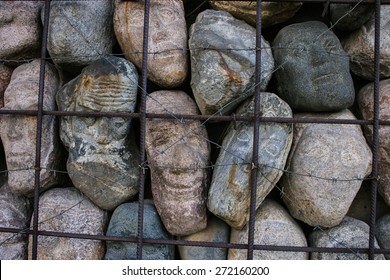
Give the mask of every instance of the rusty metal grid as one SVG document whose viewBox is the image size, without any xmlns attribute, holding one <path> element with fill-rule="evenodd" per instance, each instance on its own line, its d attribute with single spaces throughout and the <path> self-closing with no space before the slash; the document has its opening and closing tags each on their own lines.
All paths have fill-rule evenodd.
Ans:
<svg viewBox="0 0 390 280">
<path fill-rule="evenodd" d="M 256 64 L 255 115 L 250 117 L 237 116 L 203 115 L 188 115 L 154 114 L 146 113 L 146 100 L 148 92 L 147 79 L 148 40 L 144 39 L 143 48 L 143 64 L 139 89 L 140 97 L 140 108 L 138 113 L 114 112 L 77 112 L 47 111 L 43 110 L 45 61 L 49 58 L 46 51 L 51 0 L 45 0 L 44 20 L 41 47 L 41 60 L 39 86 L 38 110 L 0 110 L 0 116 L 4 114 L 37 116 L 37 130 L 35 168 L 35 180 L 33 214 L 33 227 L 28 229 L 20 229 L 0 227 L 0 232 L 19 233 L 32 235 L 32 259 L 37 259 L 38 247 L 38 235 L 72 238 L 133 242 L 137 244 L 137 258 L 142 259 L 142 252 L 143 244 L 164 244 L 224 248 L 247 249 L 247 260 L 253 259 L 253 251 L 258 250 L 289 251 L 302 252 L 357 253 L 368 254 L 368 259 L 374 259 L 376 254 L 390 254 L 390 249 L 379 249 L 374 246 L 375 236 L 378 174 L 378 161 L 379 125 L 390 125 L 390 120 L 379 120 L 379 80 L 380 28 L 379 30 L 381 4 L 389 4 L 390 0 L 296 0 L 271 0 L 277 2 L 343 3 L 357 3 L 375 5 L 375 59 L 374 102 L 374 115 L 372 120 L 329 119 L 309 118 L 302 119 L 292 118 L 261 117 L 259 111 L 261 101 L 260 86 L 260 77 L 261 65 L 260 46 L 262 33 L 261 26 L 261 0 L 253 1 L 257 3 L 256 50 Z M 139 145 L 140 149 L 139 162 L 143 163 L 146 159 L 145 152 L 145 132 L 146 120 L 150 118 L 183 119 L 192 119 L 204 121 L 243 122 L 253 123 L 254 135 L 254 143 L 252 165 L 258 166 L 258 154 L 259 124 L 276 122 L 283 123 L 315 123 L 373 125 L 372 168 L 372 173 L 369 179 L 371 186 L 371 198 L 369 244 L 368 248 L 336 248 L 281 246 L 255 244 L 254 239 L 257 172 L 252 171 L 251 182 L 251 196 L 248 240 L 247 244 L 238 244 L 218 242 L 203 242 L 179 240 L 149 239 L 143 237 L 143 215 L 145 192 L 145 185 L 146 175 L 140 167 L 140 182 L 138 199 L 139 203 L 138 214 L 138 237 L 123 237 L 94 235 L 60 232 L 42 231 L 38 230 L 39 220 L 39 194 L 41 163 L 40 155 L 42 138 L 42 119 L 44 115 L 67 116 L 88 116 L 97 117 L 102 116 L 113 117 L 118 116 L 139 119 L 140 126 L 139 131 Z M 145 0 L 144 38 L 148 38 L 149 32 L 149 20 L 150 0 Z M 226 0 L 230 1 L 245 1 L 243 0 Z M 126 1 L 138 1 L 136 0 L 122 0 Z"/>
</svg>

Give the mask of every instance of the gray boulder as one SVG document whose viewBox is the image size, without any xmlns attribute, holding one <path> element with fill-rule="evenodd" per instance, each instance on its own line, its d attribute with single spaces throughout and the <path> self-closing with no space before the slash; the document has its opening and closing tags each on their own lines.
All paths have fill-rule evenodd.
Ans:
<svg viewBox="0 0 390 280">
<path fill-rule="evenodd" d="M 345 4 L 333 3 L 329 5 L 331 20 L 332 23 L 337 29 L 347 31 L 351 31 L 355 30 L 359 28 L 366 22 L 367 22 L 372 15 L 375 9 L 373 5 L 367 5 Z"/>
<path fill-rule="evenodd" d="M 383 249 L 390 249 L 390 214 L 388 214 L 383 216 L 377 220 L 376 229 L 376 238 L 380 247 Z M 385 254 L 385 258 L 390 261 L 390 254 Z"/>
</svg>

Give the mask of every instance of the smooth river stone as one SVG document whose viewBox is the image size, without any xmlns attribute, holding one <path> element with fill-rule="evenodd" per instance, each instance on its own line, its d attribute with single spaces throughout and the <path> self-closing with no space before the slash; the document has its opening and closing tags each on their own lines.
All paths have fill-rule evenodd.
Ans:
<svg viewBox="0 0 390 280">
<path fill-rule="evenodd" d="M 375 18 L 373 13 L 369 20 L 359 29 L 351 33 L 342 40 L 343 47 L 350 57 L 350 63 L 351 71 L 356 75 L 370 81 L 374 81 L 374 48 L 375 26 Z M 379 59 L 380 67 L 380 79 L 390 78 L 390 30 L 389 26 L 390 22 L 390 6 L 386 5 L 381 5 L 380 28 L 380 55 Z"/>
<path fill-rule="evenodd" d="M 6 183 L 0 187 L 0 227 L 21 229 L 22 230 L 29 227 L 29 221 L 31 213 L 31 206 L 29 202 L 25 197 L 13 195 Z M 27 252 L 28 236 L 22 233 L 10 233 L 0 232 L 0 260 L 22 260 L 27 259 Z"/>
<path fill-rule="evenodd" d="M 97 205 L 106 210 L 111 210 L 134 196 L 138 191 L 139 185 L 138 150 L 130 135 L 131 118 L 117 117 L 89 117 L 65 116 L 61 119 L 60 136 L 69 153 L 67 168 L 72 183 Z M 80 75 L 62 87 L 57 94 L 57 103 L 60 110 L 65 111 L 92 112 L 134 112 L 136 104 L 138 84 L 138 76 L 135 66 L 123 58 L 110 56 L 98 60 L 83 69 Z"/>
<path fill-rule="evenodd" d="M 254 245 L 259 245 L 293 246 L 303 247 L 308 247 L 305 235 L 298 224 L 281 205 L 274 201 L 266 198 L 257 210 L 255 218 Z M 310 255 L 306 252 L 293 252 L 281 251 L 255 250 L 253 254 L 253 260 L 307 260 Z M 249 228 L 247 224 L 242 230 L 232 229 L 230 240 L 231 243 L 244 244 L 248 244 L 248 234 Z M 230 260 L 247 260 L 247 250 L 237 249 L 229 249 L 228 258 Z"/>
<path fill-rule="evenodd" d="M 74 187 L 68 187 L 66 188 L 54 188 L 47 191 L 42 194 L 39 200 L 39 218 L 40 222 L 38 226 L 38 231 L 49 231 L 102 236 L 109 220 L 106 212 L 95 205 Z M 103 258 L 105 249 L 103 241 L 99 240 L 58 237 L 38 235 L 37 254 L 37 260 L 99 260 Z M 30 260 L 32 254 L 32 236 L 30 235 L 29 242 L 28 252 Z"/>
<path fill-rule="evenodd" d="M 4 99 L 4 93 L 10 81 L 13 70 L 13 69 L 3 64 L 0 64 L 0 108 L 4 106 L 3 97 Z"/>
<path fill-rule="evenodd" d="M 138 232 L 138 202 L 127 203 L 122 204 L 115 209 L 112 215 L 106 234 L 108 236 L 131 237 L 137 238 Z M 143 238 L 156 239 L 170 239 L 169 235 L 165 229 L 151 200 L 145 200 L 143 214 Z M 113 241 L 106 241 L 107 250 L 105 256 L 105 260 L 137 260 L 137 243 Z M 175 247 L 171 245 L 155 244 L 143 243 L 142 260 L 169 260 L 174 259 L 175 251 Z"/>
<path fill-rule="evenodd" d="M 338 38 L 324 23 L 317 21 L 310 21 L 288 25 L 279 31 L 272 44 L 275 61 L 275 80 L 278 95 L 290 105 L 293 110 L 312 112 L 337 111 L 348 108 L 353 104 L 355 96 L 353 81 L 349 70 L 349 57 L 343 49 Z"/>
<path fill-rule="evenodd" d="M 188 235 L 205 229 L 207 225 L 206 196 L 208 181 L 208 172 L 210 148 L 206 128 L 197 120 L 167 119 L 156 119 L 147 119 L 146 126 L 146 150 L 151 176 L 151 185 L 154 202 L 160 216 L 167 230 L 174 235 Z M 198 110 L 194 101 L 184 91 L 157 91 L 148 95 L 146 102 L 147 113 L 168 114 L 173 115 L 177 114 L 198 115 Z"/>
<path fill-rule="evenodd" d="M 191 85 L 194 96 L 198 106 L 202 114 L 228 114 L 234 111 L 239 104 L 254 93 L 255 87 L 256 37 L 256 29 L 244 22 L 235 18 L 230 14 L 224 11 L 206 10 L 199 14 L 196 21 L 191 27 L 189 33 L 189 43 L 191 62 Z M 270 46 L 268 42 L 262 38 L 261 43 L 261 81 L 260 86 L 261 90 L 265 90 L 271 78 L 274 68 L 274 62 Z"/>
<path fill-rule="evenodd" d="M 230 227 L 226 223 L 219 219 L 214 216 L 210 216 L 208 220 L 207 228 L 199 232 L 186 236 L 180 237 L 180 240 L 188 241 L 201 242 L 211 242 L 228 243 L 230 234 Z M 182 260 L 227 260 L 227 248 L 210 247 L 192 246 L 178 246 L 179 253 Z"/>
<path fill-rule="evenodd" d="M 65 71 L 79 73 L 83 67 L 100 58 L 111 53 L 115 40 L 112 20 L 113 14 L 113 5 L 112 1 L 103 0 L 87 1 L 78 1 L 69 0 L 65 1 L 51 1 L 50 8 L 49 33 L 48 34 L 47 48 L 49 53 L 55 64 Z M 42 13 L 42 23 L 43 21 L 43 11 Z"/>
<path fill-rule="evenodd" d="M 41 31 L 40 14 L 44 1 L 0 1 L 0 40 L 1 44 L 0 51 L 0 60 L 6 60 L 6 64 L 16 65 L 40 56 L 41 36 Z"/>
<path fill-rule="evenodd" d="M 364 137 L 360 126 L 345 124 L 328 124 L 300 123 L 294 125 L 294 139 L 287 165 L 288 170 L 283 177 L 281 184 L 283 188 L 283 200 L 293 217 L 311 226 L 332 227 L 338 225 L 345 216 L 362 184 L 362 180 L 371 173 L 372 153 Z M 294 118 L 346 119 L 357 119 L 348 109 L 336 113 L 308 114 L 295 114 Z"/>
<path fill-rule="evenodd" d="M 316 229 L 309 235 L 308 240 L 310 246 L 313 247 L 340 248 L 350 248 L 348 253 L 333 253 L 321 252 L 323 253 L 315 252 L 311 253 L 310 260 L 367 260 L 368 258 L 367 254 L 355 252 L 354 248 L 368 248 L 369 244 L 369 227 L 365 222 L 346 216 L 339 225 L 338 225 L 329 229 Z M 384 256 L 381 254 L 376 254 L 374 260 L 384 260 Z M 379 249 L 379 246 L 375 238 L 375 247 Z"/>
<path fill-rule="evenodd" d="M 377 220 L 376 227 L 376 238 L 380 247 L 383 249 L 390 249 L 390 213 L 388 214 L 383 216 Z M 385 254 L 385 258 L 390 261 L 390 254 Z"/>
<path fill-rule="evenodd" d="M 332 23 L 337 29 L 347 31 L 352 31 L 357 29 L 361 27 L 364 23 L 368 21 L 375 9 L 374 5 L 356 5 L 355 3 L 351 4 L 345 4 L 331 3 L 329 7 L 330 14 Z"/>
<path fill-rule="evenodd" d="M 184 8 L 182 0 L 150 0 L 150 15 L 148 45 L 148 52 L 147 63 L 148 79 L 163 88 L 174 88 L 179 86 L 185 81 L 189 71 L 187 45 L 187 32 Z M 114 25 L 115 33 L 119 44 L 126 58 L 136 65 L 140 69 L 142 65 L 144 17 L 144 10 L 145 0 L 135 1 L 129 1 L 115 0 Z"/>
<path fill-rule="evenodd" d="M 378 159 L 378 172 L 379 176 L 378 185 L 378 190 L 389 207 L 390 205 L 390 126 L 379 126 L 379 134 Z M 360 89 L 357 99 L 358 99 L 358 105 L 363 119 L 368 120 L 372 120 L 374 115 L 374 83 L 369 83 Z M 380 81 L 379 87 L 379 117 L 383 120 L 390 120 L 390 79 Z M 372 126 L 364 126 L 364 130 L 367 141 L 372 148 L 373 129 Z"/>
<path fill-rule="evenodd" d="M 8 184 L 12 192 L 21 195 L 32 196 L 35 185 L 35 173 L 37 120 L 37 116 L 13 115 L 2 115 L 0 119 L 0 135 L 4 148 L 6 158 L 8 173 Z M 33 60 L 32 62 L 20 65 L 13 71 L 10 82 L 7 87 L 4 93 L 4 106 L 1 110 L 38 110 L 39 81 L 40 77 L 40 60 Z M 58 134 L 58 122 L 55 116 L 45 115 L 42 121 L 41 158 L 40 165 L 42 168 L 40 174 L 40 191 L 43 191 L 59 183 L 62 177 L 62 175 L 54 170 L 62 170 L 62 146 Z M 48 111 L 56 110 L 55 95 L 60 85 L 58 73 L 54 66 L 50 63 L 46 63 L 45 82 L 43 105 L 43 110 Z"/>
<path fill-rule="evenodd" d="M 301 2 L 262 2 L 261 12 L 262 24 L 263 28 L 280 23 L 284 22 L 294 16 L 297 11 L 301 8 L 302 4 Z M 221 10 L 228 12 L 237 18 L 245 21 L 252 26 L 256 26 L 256 14 L 257 8 L 256 1 L 242 1 L 238 2 L 230 1 L 212 1 L 210 0 L 210 4 L 214 9 Z"/>
<path fill-rule="evenodd" d="M 231 124 L 227 130 L 227 133 L 223 140 L 220 153 L 215 164 L 207 203 L 208 208 L 211 212 L 234 228 L 240 229 L 245 225 L 249 218 L 250 196 L 251 176 L 252 170 L 257 170 L 258 179 L 257 184 L 256 207 L 260 205 L 264 199 L 274 187 L 283 174 L 283 171 L 292 142 L 293 132 L 291 124 L 283 123 L 261 123 L 259 126 L 259 147 L 258 160 L 259 164 L 257 169 L 252 169 L 253 131 L 253 124 L 240 122 L 235 125 Z M 288 118 L 292 117 L 292 112 L 288 104 L 272 93 L 262 92 L 260 111 L 263 117 L 281 117 Z M 250 116 L 254 114 L 254 98 L 250 98 L 236 110 L 236 115 Z"/>
</svg>

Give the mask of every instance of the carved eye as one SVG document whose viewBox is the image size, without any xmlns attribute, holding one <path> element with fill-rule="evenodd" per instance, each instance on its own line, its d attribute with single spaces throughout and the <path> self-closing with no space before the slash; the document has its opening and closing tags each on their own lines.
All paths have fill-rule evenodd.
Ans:
<svg viewBox="0 0 390 280">
<path fill-rule="evenodd" d="M 158 14 L 158 15 L 160 19 L 164 24 L 165 25 L 167 25 L 171 23 L 177 19 L 177 14 L 171 9 L 166 7 L 164 8 L 159 9 Z"/>
<path fill-rule="evenodd" d="M 143 11 L 139 9 L 134 9 L 136 10 L 132 10 L 129 16 L 129 24 L 133 26 L 143 26 L 144 24 L 144 13 Z"/>
<path fill-rule="evenodd" d="M 328 38 L 324 40 L 323 45 L 324 49 L 329 53 L 334 53 L 338 51 L 339 49 L 336 42 L 332 39 L 330 38 Z"/>
<path fill-rule="evenodd" d="M 92 117 L 85 117 L 84 119 L 84 123 L 88 126 L 93 126 L 96 121 L 96 118 Z"/>
</svg>

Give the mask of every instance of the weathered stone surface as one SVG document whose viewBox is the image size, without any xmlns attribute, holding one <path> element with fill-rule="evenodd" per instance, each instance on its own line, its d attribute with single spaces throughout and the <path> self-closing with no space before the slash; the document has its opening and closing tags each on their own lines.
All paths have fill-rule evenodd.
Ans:
<svg viewBox="0 0 390 280">
<path fill-rule="evenodd" d="M 293 110 L 314 112 L 327 111 L 338 111 L 349 107 L 354 103 L 355 93 L 352 79 L 349 69 L 349 59 L 342 47 L 338 38 L 324 23 L 315 21 L 306 22 L 288 25 L 279 31 L 272 44 L 276 70 L 275 75 L 277 91 L 278 95 L 290 105 Z"/>
<path fill-rule="evenodd" d="M 378 219 L 378 220 L 376 224 L 376 238 L 380 247 L 383 249 L 390 249 L 390 214 L 387 214 Z M 385 254 L 385 258 L 390 261 L 390 254 Z"/>
<path fill-rule="evenodd" d="M 371 173 L 372 154 L 364 137 L 360 126 L 343 124 L 306 124 L 302 123 L 294 125 L 294 138 L 287 166 L 288 172 L 283 177 L 282 184 L 284 192 L 283 199 L 292 216 L 312 226 L 331 227 L 338 225 L 346 214 L 362 183 L 362 179 Z M 293 117 L 300 118 L 345 119 L 355 119 L 354 115 L 347 109 L 336 113 L 308 114 L 297 114 Z"/>
<path fill-rule="evenodd" d="M 333 3 L 329 5 L 330 10 L 330 14 L 332 23 L 336 28 L 341 30 L 350 31 L 355 30 L 361 27 L 364 23 L 368 21 L 375 9 L 375 7 L 371 5 L 342 4 Z"/>
<path fill-rule="evenodd" d="M 231 124 L 223 140 L 221 150 L 215 165 L 210 187 L 207 206 L 210 211 L 234 228 L 241 229 L 246 223 L 249 217 L 251 170 L 257 170 L 258 175 L 256 204 L 257 208 L 279 180 L 283 173 L 282 171 L 286 162 L 292 141 L 293 133 L 291 124 L 275 123 L 261 123 L 259 126 L 259 165 L 257 169 L 252 169 L 253 131 L 253 124 L 241 122 L 235 125 Z M 282 100 L 273 93 L 261 92 L 261 106 L 260 111 L 264 117 L 292 117 L 292 113 L 290 107 Z M 254 115 L 254 98 L 251 98 L 238 108 L 236 112 L 237 115 Z"/>
<path fill-rule="evenodd" d="M 379 126 L 379 136 L 380 138 L 378 150 L 378 169 L 379 177 L 378 184 L 378 190 L 388 205 L 390 206 L 390 136 L 390 126 Z M 374 83 L 370 83 L 360 89 L 358 96 L 358 105 L 363 119 L 372 120 L 374 115 Z M 380 119 L 386 120 L 390 118 L 390 79 L 380 81 L 379 89 L 380 92 L 379 97 L 379 114 Z M 372 126 L 364 126 L 364 130 L 367 141 L 372 146 L 373 129 Z"/>
<path fill-rule="evenodd" d="M 10 81 L 13 69 L 3 64 L 0 64 L 0 108 L 4 106 L 3 97 L 4 99 L 4 93 Z"/>
<path fill-rule="evenodd" d="M 113 15 L 113 5 L 112 1 L 98 0 L 100 1 L 78 1 L 69 0 L 65 1 L 52 1 L 50 5 L 50 12 L 49 29 L 47 47 L 49 53 L 55 64 L 66 71 L 79 73 L 83 67 L 104 56 L 112 53 L 112 48 L 115 42 L 112 19 Z M 43 11 L 42 13 L 42 21 L 43 19 Z"/>
<path fill-rule="evenodd" d="M 289 19 L 294 16 L 297 11 L 301 8 L 302 4 L 301 2 L 262 2 L 262 9 L 261 13 L 262 21 L 262 27 L 266 27 L 287 21 Z M 242 1 L 238 2 L 226 1 L 214 1 L 210 0 L 210 3 L 213 8 L 231 13 L 235 17 L 239 19 L 244 20 L 249 24 L 256 27 L 256 14 L 257 6 L 255 1 Z"/>
<path fill-rule="evenodd" d="M 119 205 L 114 211 L 109 224 L 106 235 L 109 236 L 132 237 L 136 238 L 138 234 L 138 202 L 133 202 Z M 170 239 L 169 235 L 166 231 L 151 200 L 145 200 L 144 208 L 143 231 L 143 238 L 160 239 Z M 105 260 L 133 260 L 137 259 L 137 244 L 129 242 L 108 241 L 106 242 L 107 250 L 105 256 Z M 175 249 L 173 245 L 153 244 L 148 244 L 144 243 L 143 246 L 142 259 L 147 260 L 167 260 L 174 259 Z"/>
<path fill-rule="evenodd" d="M 148 119 L 146 123 L 146 152 L 151 174 L 151 184 L 154 201 L 159 214 L 167 230 L 174 235 L 188 235 L 205 229 L 207 225 L 206 208 L 206 195 L 208 180 L 207 167 L 209 163 L 210 150 L 207 131 L 200 121 L 191 120 Z M 183 91 L 157 91 L 148 95 L 146 102 L 147 113 L 180 114 L 194 115 L 198 112 L 195 102 Z"/>
<path fill-rule="evenodd" d="M 372 14 L 369 20 L 359 29 L 349 34 L 346 38 L 342 40 L 343 47 L 350 57 L 350 63 L 351 71 L 358 76 L 371 81 L 374 81 L 374 48 L 375 26 L 375 21 L 374 14 Z M 389 42 L 390 34 L 390 28 L 388 28 L 390 21 L 390 6 L 383 5 L 381 6 L 380 27 L 380 56 L 379 60 L 380 64 L 380 75 L 381 79 L 388 78 L 390 77 L 390 65 L 389 61 L 390 57 L 390 46 Z"/>
<path fill-rule="evenodd" d="M 205 242 L 215 242 L 228 243 L 230 234 L 230 227 L 226 223 L 219 219 L 214 216 L 210 217 L 209 216 L 207 228 L 199 232 L 186 236 L 181 237 L 180 240 L 190 241 Z M 179 253 L 182 260 L 227 260 L 227 249 L 225 248 L 208 247 L 188 246 L 178 246 Z"/>
<path fill-rule="evenodd" d="M 70 187 L 66 188 L 54 188 L 47 191 L 40 196 L 39 205 L 39 221 L 38 230 L 84 234 L 97 235 L 103 235 L 108 219 L 107 213 L 95 205 L 87 198 L 80 193 L 76 188 Z M 97 260 L 102 259 L 105 250 L 103 241 L 99 240 L 70 238 L 47 236 L 40 235 L 38 238 L 37 257 L 38 260 Z M 30 259 L 32 252 L 32 237 L 30 234 L 28 253 Z"/>
<path fill-rule="evenodd" d="M 35 166 L 36 134 L 37 128 L 37 118 L 34 116 L 10 115 L 2 115 L 0 119 L 0 136 L 3 143 L 6 157 L 8 171 L 8 184 L 12 192 L 22 195 L 31 196 L 34 190 Z M 38 105 L 40 60 L 35 60 L 30 63 L 24 64 L 16 68 L 12 74 L 11 80 L 4 94 L 4 105 L 3 110 L 7 109 L 16 110 L 38 110 Z M 40 177 L 41 181 L 40 187 L 42 191 L 58 183 L 60 179 L 60 174 L 53 171 L 60 170 L 61 162 L 61 144 L 58 135 L 58 123 L 55 117 L 47 115 L 43 117 L 41 152 L 41 167 L 43 167 Z M 58 74 L 55 68 L 52 64 L 46 63 L 45 86 L 43 104 L 43 109 L 48 111 L 55 110 L 55 95 L 59 86 L 59 79 Z"/>
<path fill-rule="evenodd" d="M 6 183 L 0 187 L 0 227 L 24 229 L 29 227 L 29 221 L 31 214 L 31 208 L 29 202 L 25 197 L 13 195 Z M 27 259 L 27 249 L 28 237 L 24 234 L 10 233 L 0 232 L 0 244 L 1 248 L 0 253 L 0 260 L 22 260 Z"/>
<path fill-rule="evenodd" d="M 364 222 L 347 216 L 346 215 L 340 224 L 332 228 L 324 230 L 325 229 L 316 229 L 309 235 L 308 240 L 310 246 L 315 247 L 340 248 L 350 248 L 349 253 L 327 253 L 325 252 L 321 253 L 315 252 L 311 253 L 310 259 L 315 260 L 357 260 L 368 259 L 367 254 L 358 253 L 353 250 L 353 248 L 368 248 L 369 242 L 369 226 Z M 376 260 L 384 260 L 382 253 L 374 256 Z M 375 247 L 379 248 L 377 241 L 375 239 Z"/>
<path fill-rule="evenodd" d="M 138 191 L 139 183 L 139 172 L 137 160 L 138 152 L 135 144 L 130 141 L 130 134 L 131 119 L 120 117 L 88 117 L 66 116 L 61 119 L 60 137 L 69 152 L 69 156 L 67 164 L 67 169 L 74 186 L 80 190 L 96 204 L 103 209 L 111 210 L 135 195 Z M 111 56 L 99 59 L 83 69 L 80 75 L 62 87 L 57 94 L 57 101 L 59 109 L 65 111 L 96 112 L 134 112 L 136 104 L 138 80 L 138 75 L 134 66 L 125 59 Z"/>
<path fill-rule="evenodd" d="M 298 246 L 306 247 L 307 243 L 306 238 L 302 230 L 295 220 L 293 219 L 283 207 L 276 202 L 270 199 L 265 199 L 256 212 L 255 222 L 254 243 L 258 245 Z M 255 250 L 254 252 L 253 259 L 260 260 L 307 260 L 309 257 L 308 253 L 304 252 L 269 251 L 261 250 Z M 232 229 L 230 240 L 230 243 L 247 244 L 248 240 L 248 224 L 241 230 Z M 247 259 L 247 250 L 233 249 L 229 249 L 228 258 L 230 260 L 243 260 Z"/>
<path fill-rule="evenodd" d="M 150 16 L 148 44 L 148 57 L 147 66 L 149 79 L 163 88 L 175 88 L 182 84 L 185 80 L 189 72 L 187 48 L 187 31 L 183 4 L 182 0 L 152 0 L 150 3 Z M 135 64 L 138 68 L 142 68 L 143 37 L 144 15 L 144 0 L 138 1 L 127 1 L 115 0 L 114 27 L 116 36 L 126 58 Z"/>
<path fill-rule="evenodd" d="M 28 60 L 38 58 L 40 53 L 41 34 L 40 17 L 40 12 L 43 5 L 44 1 L 0 1 L 0 40 L 1 44 L 0 51 L 0 59 L 12 60 L 14 61 L 7 61 L 8 64 L 17 64 L 22 62 L 16 60 Z"/>
<path fill-rule="evenodd" d="M 222 11 L 206 10 L 199 14 L 196 21 L 191 27 L 189 33 L 189 43 L 191 62 L 191 86 L 198 106 L 202 114 L 215 114 L 213 113 L 227 114 L 231 113 L 242 101 L 254 93 L 255 82 L 256 40 L 256 32 L 254 28 L 243 21 L 234 18 L 231 14 Z M 265 90 L 271 78 L 274 67 L 274 62 L 270 47 L 267 41 L 262 38 L 261 62 L 261 90 Z"/>
</svg>

